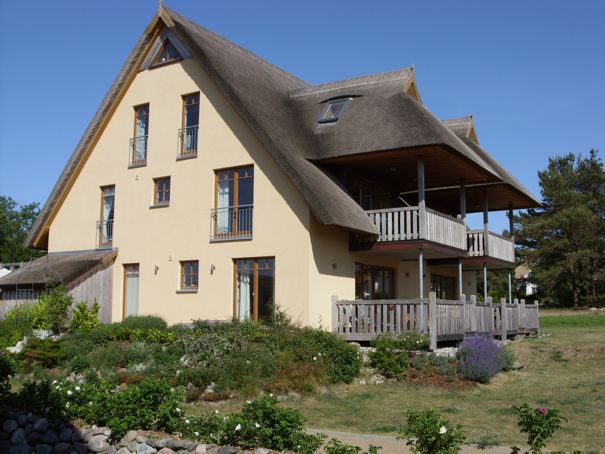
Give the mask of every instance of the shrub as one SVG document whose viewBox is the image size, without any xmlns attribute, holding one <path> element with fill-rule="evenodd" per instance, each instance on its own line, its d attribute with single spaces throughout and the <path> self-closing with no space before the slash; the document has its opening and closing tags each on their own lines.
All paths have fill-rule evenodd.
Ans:
<svg viewBox="0 0 605 454">
<path fill-rule="evenodd" d="M 428 363 L 428 358 L 426 353 L 421 353 L 421 354 L 414 356 L 410 362 L 411 365 L 416 369 L 420 370 L 425 368 Z"/>
<path fill-rule="evenodd" d="M 21 326 L 14 320 L 8 320 L 0 321 L 0 350 L 4 350 L 8 347 L 12 347 L 23 338 L 24 334 L 27 334 Z"/>
<path fill-rule="evenodd" d="M 20 304 L 13 307 L 7 311 L 4 323 L 8 323 L 7 327 L 12 327 L 20 329 L 24 333 L 30 332 L 33 327 L 34 309 L 34 304 Z"/>
<path fill-rule="evenodd" d="M 381 447 L 370 445 L 367 453 L 362 450 L 359 446 L 355 446 L 343 443 L 337 439 L 333 438 L 324 446 L 324 452 L 327 454 L 377 454 Z"/>
<path fill-rule="evenodd" d="M 65 354 L 62 348 L 62 344 L 50 339 L 39 339 L 32 336 L 28 341 L 25 348 L 20 355 L 23 358 L 35 364 L 39 364 L 47 368 L 53 368 L 65 359 Z"/>
<path fill-rule="evenodd" d="M 387 378 L 393 378 L 401 381 L 405 378 L 408 365 L 407 358 L 407 352 L 403 347 L 403 343 L 397 338 L 386 336 L 380 336 L 374 340 L 372 344 L 376 350 L 369 353 L 371 366 L 377 369 L 381 374 Z"/>
<path fill-rule="evenodd" d="M 64 327 L 68 319 L 68 309 L 73 303 L 73 297 L 68 293 L 66 288 L 62 286 L 52 287 L 49 292 L 43 294 L 33 306 L 33 325 L 35 329 L 46 329 L 51 330 L 57 333 Z"/>
<path fill-rule="evenodd" d="M 87 332 L 91 331 L 100 325 L 99 314 L 100 306 L 95 298 L 93 305 L 89 308 L 87 303 L 83 301 L 77 304 L 73 313 L 71 322 L 69 328 L 70 333 Z"/>
<path fill-rule="evenodd" d="M 406 333 L 399 336 L 398 337 L 401 347 L 406 350 L 428 350 L 430 342 L 430 335 L 427 333 L 421 333 L 414 331 L 410 331 Z"/>
<path fill-rule="evenodd" d="M 145 330 L 152 329 L 163 330 L 167 329 L 167 322 L 160 317 L 156 316 L 129 316 L 118 324 L 119 325 L 124 328 L 135 329 L 141 329 Z"/>
<path fill-rule="evenodd" d="M 401 436 L 398 438 L 405 438 L 409 440 L 405 444 L 411 447 L 412 453 L 427 454 L 455 454 L 459 452 L 461 446 L 465 439 L 461 426 L 452 424 L 432 409 L 418 411 L 407 411 L 407 426 L 400 431 Z"/>
<path fill-rule="evenodd" d="M 517 360 L 514 352 L 511 347 L 507 343 L 501 350 L 502 360 L 503 366 L 503 370 L 510 371 L 514 369 L 515 364 Z"/>
<path fill-rule="evenodd" d="M 9 380 L 11 376 L 15 374 L 16 368 L 13 360 L 9 356 L 8 354 L 0 353 L 0 398 L 4 399 L 9 393 L 11 388 Z"/>
<path fill-rule="evenodd" d="M 535 454 L 540 454 L 546 445 L 546 441 L 551 438 L 557 430 L 561 428 L 561 423 L 567 420 L 560 415 L 560 410 L 556 408 L 551 409 L 543 408 L 532 408 L 525 403 L 520 406 L 513 406 L 511 411 L 518 416 L 518 425 L 522 433 L 527 434 L 527 441 L 530 448 L 526 453 Z M 513 452 L 520 452 L 519 448 L 513 446 Z"/>
<path fill-rule="evenodd" d="M 503 368 L 503 358 L 501 352 L 501 348 L 496 341 L 483 337 L 468 337 L 461 343 L 459 353 L 459 370 L 463 379 L 467 379 L 481 383 L 488 383 L 493 376 Z"/>
<path fill-rule="evenodd" d="M 248 401 L 240 412 L 222 418 L 216 413 L 211 413 L 197 417 L 188 418 L 183 421 L 182 431 L 186 437 L 204 440 L 206 442 L 240 447 L 246 449 L 261 447 L 281 451 L 293 451 L 303 453 L 312 453 L 321 447 L 323 436 L 307 434 L 305 428 L 305 418 L 296 410 L 279 406 L 276 398 L 271 395 L 265 395 L 253 401 Z"/>
<path fill-rule="evenodd" d="M 362 359 L 357 349 L 353 346 L 340 339 L 334 334 L 320 329 L 304 328 L 298 338 L 300 345 L 304 347 L 305 352 L 304 359 L 308 361 L 320 361 L 321 366 L 325 373 L 327 378 L 330 383 L 350 383 L 357 375 L 362 365 Z"/>
<path fill-rule="evenodd" d="M 90 367 L 90 361 L 86 356 L 82 355 L 73 356 L 67 363 L 66 367 L 68 371 L 74 373 L 78 374 L 83 372 Z"/>
</svg>

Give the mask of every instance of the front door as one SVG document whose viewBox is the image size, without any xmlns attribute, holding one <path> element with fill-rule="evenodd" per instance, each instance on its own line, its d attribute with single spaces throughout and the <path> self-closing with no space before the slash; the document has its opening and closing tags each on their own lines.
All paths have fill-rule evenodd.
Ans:
<svg viewBox="0 0 605 454">
<path fill-rule="evenodd" d="M 255 258 L 251 259 L 234 259 L 235 288 L 234 303 L 234 316 L 241 321 L 249 319 L 254 320 L 263 320 L 267 321 L 271 320 L 274 312 L 275 272 L 275 258 Z"/>
<path fill-rule="evenodd" d="M 125 318 L 131 315 L 138 315 L 139 311 L 139 264 L 129 264 L 124 266 L 124 305 L 123 316 Z"/>
</svg>

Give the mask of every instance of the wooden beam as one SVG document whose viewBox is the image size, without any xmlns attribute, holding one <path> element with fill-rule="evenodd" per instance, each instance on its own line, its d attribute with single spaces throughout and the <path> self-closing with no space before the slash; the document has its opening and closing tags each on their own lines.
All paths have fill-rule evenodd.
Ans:
<svg viewBox="0 0 605 454">
<path fill-rule="evenodd" d="M 418 168 L 418 195 L 419 217 L 419 228 L 420 238 L 424 239 L 427 237 L 426 222 L 426 213 L 425 190 L 425 178 L 424 163 L 423 159 L 419 159 L 417 164 Z"/>
</svg>

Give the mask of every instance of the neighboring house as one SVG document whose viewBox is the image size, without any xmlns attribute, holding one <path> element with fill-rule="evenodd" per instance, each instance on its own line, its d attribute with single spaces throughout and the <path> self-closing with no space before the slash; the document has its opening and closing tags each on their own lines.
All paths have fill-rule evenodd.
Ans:
<svg viewBox="0 0 605 454">
<path fill-rule="evenodd" d="M 171 323 L 201 319 L 268 318 L 277 305 L 302 324 L 330 327 L 333 294 L 346 299 L 426 298 L 431 290 L 444 300 L 476 292 L 476 271 L 514 266 L 514 242 L 488 231 L 488 212 L 539 206 L 534 197 L 479 146 L 472 117 L 440 121 L 421 102 L 412 68 L 312 86 L 162 6 L 135 46 L 72 155 L 29 234 L 27 245 L 48 251 L 49 270 L 55 272 L 73 293 L 80 286 L 76 299 L 99 300 L 105 320 L 119 320 L 130 314 L 158 314 Z M 1 289 L 45 284 L 28 276 L 26 267 L 0 280 Z M 484 229 L 475 232 L 466 228 L 466 213 L 484 212 Z M 80 274 L 66 276 L 55 268 L 65 262 L 79 263 Z"/>
<path fill-rule="evenodd" d="M 538 289 L 537 284 L 531 282 L 531 270 L 527 263 L 523 263 L 517 267 L 514 272 L 516 281 L 523 281 L 519 286 L 520 288 L 523 287 L 525 296 L 531 296 L 536 294 Z"/>
</svg>

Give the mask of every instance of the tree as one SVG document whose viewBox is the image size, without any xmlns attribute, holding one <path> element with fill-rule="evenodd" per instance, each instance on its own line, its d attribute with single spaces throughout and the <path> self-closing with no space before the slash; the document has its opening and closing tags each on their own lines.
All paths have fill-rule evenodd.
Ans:
<svg viewBox="0 0 605 454">
<path fill-rule="evenodd" d="M 542 208 L 531 209 L 516 218 L 518 229 L 517 242 L 521 247 L 520 251 L 522 259 L 528 264 L 532 272 L 532 281 L 538 285 L 539 298 L 563 306 L 605 305 L 605 173 L 603 163 L 596 150 L 591 150 L 589 157 L 572 154 L 550 158 L 546 169 L 538 173 L 541 188 Z"/>
<path fill-rule="evenodd" d="M 39 213 L 39 203 L 33 203 L 26 204 L 19 207 L 16 201 L 8 196 L 0 196 L 0 262 L 4 263 L 28 261 L 44 254 L 42 252 L 26 248 L 24 242 L 28 232 Z"/>
</svg>

